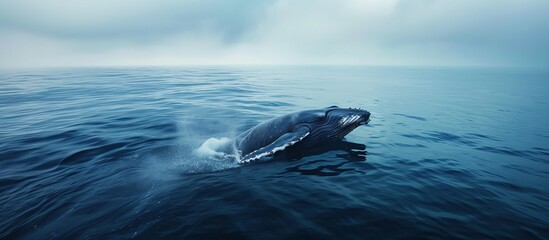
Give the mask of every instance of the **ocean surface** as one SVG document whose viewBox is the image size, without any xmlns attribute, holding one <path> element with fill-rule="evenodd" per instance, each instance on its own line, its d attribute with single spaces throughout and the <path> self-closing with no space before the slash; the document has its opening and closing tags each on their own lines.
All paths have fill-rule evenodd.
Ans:
<svg viewBox="0 0 549 240">
<path fill-rule="evenodd" d="M 450 68 L 329 66 L 211 67 L 68 68 L 0 71 L 0 239 L 339 239 L 549 239 L 549 72 L 545 70 L 490 68 Z M 216 151 L 216 147 L 229 141 L 241 132 L 269 118 L 299 110 L 331 106 L 364 108 L 372 113 L 370 123 L 353 131 L 342 146 L 334 146 L 310 155 L 242 165 Z"/>
</svg>

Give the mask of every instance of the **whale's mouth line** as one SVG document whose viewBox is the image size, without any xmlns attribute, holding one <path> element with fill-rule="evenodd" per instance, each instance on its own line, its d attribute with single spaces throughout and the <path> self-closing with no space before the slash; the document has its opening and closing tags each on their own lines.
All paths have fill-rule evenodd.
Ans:
<svg viewBox="0 0 549 240">
<path fill-rule="evenodd" d="M 360 120 L 359 125 L 367 125 L 370 121 L 370 119 L 365 119 L 367 120 L 361 121 Z"/>
</svg>

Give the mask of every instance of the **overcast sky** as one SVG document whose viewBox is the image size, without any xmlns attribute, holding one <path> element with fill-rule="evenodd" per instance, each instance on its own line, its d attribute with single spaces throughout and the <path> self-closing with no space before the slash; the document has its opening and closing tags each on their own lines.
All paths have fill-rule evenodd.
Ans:
<svg viewBox="0 0 549 240">
<path fill-rule="evenodd" d="M 96 66 L 113 65 L 294 64 L 332 64 L 510 66 L 549 67 L 549 0 L 378 0 L 334 0 L 330 1 L 314 0 L 231 0 L 53 0 L 0 0 L 0 67 Z"/>
</svg>

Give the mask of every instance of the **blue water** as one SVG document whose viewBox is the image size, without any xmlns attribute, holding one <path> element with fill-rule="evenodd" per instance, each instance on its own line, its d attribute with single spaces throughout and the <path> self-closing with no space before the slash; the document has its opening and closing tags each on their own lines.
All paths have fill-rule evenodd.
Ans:
<svg viewBox="0 0 549 240">
<path fill-rule="evenodd" d="M 282 67 L 79 68 L 30 70 L 2 70 L 0 76 L 0 239 L 162 239 L 185 238 L 235 239 L 289 238 L 300 239 L 429 238 L 452 239 L 549 239 L 549 72 L 542 70 L 459 68 L 354 67 Z M 258 123 L 280 114 L 332 105 L 364 108 L 372 113 L 371 122 L 353 131 L 345 140 L 355 147 L 336 147 L 297 159 L 285 159 L 241 165 L 215 151 L 217 146 Z"/>
</svg>

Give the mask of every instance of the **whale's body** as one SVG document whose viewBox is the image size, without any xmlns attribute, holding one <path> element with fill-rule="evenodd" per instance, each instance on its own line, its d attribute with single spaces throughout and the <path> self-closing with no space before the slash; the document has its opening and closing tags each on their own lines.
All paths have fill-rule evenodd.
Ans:
<svg viewBox="0 0 549 240">
<path fill-rule="evenodd" d="M 348 109 L 333 106 L 325 108 L 301 111 L 276 117 L 261 123 L 237 136 L 234 142 L 234 147 L 237 151 L 240 157 L 240 162 L 248 162 L 265 159 L 270 159 L 277 153 L 283 152 L 290 146 L 294 149 L 300 149 L 305 150 L 312 147 L 323 144 L 327 144 L 340 140 L 357 127 L 368 123 L 370 115 L 368 111 L 360 109 Z"/>
</svg>

